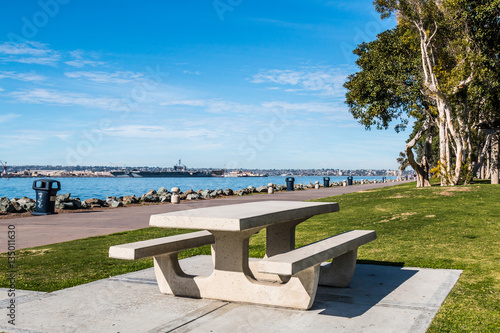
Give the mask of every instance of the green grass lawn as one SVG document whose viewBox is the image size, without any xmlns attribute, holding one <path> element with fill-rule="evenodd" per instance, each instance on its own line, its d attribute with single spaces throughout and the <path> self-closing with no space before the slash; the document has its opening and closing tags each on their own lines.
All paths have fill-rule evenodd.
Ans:
<svg viewBox="0 0 500 333">
<path fill-rule="evenodd" d="M 368 229 L 377 231 L 378 239 L 359 248 L 358 259 L 362 262 L 429 268 L 458 269 L 463 270 L 463 274 L 439 311 L 428 332 L 500 332 L 500 186 L 479 183 L 474 185 L 441 188 L 437 186 L 417 190 L 413 183 L 403 185 L 326 198 L 317 201 L 332 201 L 340 203 L 340 212 L 315 217 L 297 227 L 297 247 L 329 236 L 353 229 Z M 125 232 L 16 251 L 16 288 L 40 291 L 52 291 L 116 275 L 151 267 L 152 259 L 129 261 L 111 259 L 107 257 L 109 246 L 186 232 L 190 230 L 148 228 L 135 231 Z M 265 231 L 251 237 L 250 256 L 262 257 L 265 250 Z M 183 251 L 182 257 L 210 253 L 210 247 Z M 0 269 L 4 272 L 9 271 L 6 253 L 0 256 Z M 1 274 L 0 287 L 8 287 L 7 275 Z"/>
</svg>

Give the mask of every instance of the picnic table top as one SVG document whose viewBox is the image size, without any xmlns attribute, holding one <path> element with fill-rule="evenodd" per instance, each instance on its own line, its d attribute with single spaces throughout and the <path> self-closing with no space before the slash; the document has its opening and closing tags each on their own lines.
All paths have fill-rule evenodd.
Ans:
<svg viewBox="0 0 500 333">
<path fill-rule="evenodd" d="M 262 201 L 223 206 L 201 208 L 153 215 L 150 218 L 150 226 L 169 228 L 198 229 L 204 229 L 216 231 L 240 231 L 254 228 L 263 227 L 277 223 L 281 223 L 308 218 L 320 214 L 335 212 L 339 210 L 339 203 L 310 202 L 290 201 Z"/>
</svg>

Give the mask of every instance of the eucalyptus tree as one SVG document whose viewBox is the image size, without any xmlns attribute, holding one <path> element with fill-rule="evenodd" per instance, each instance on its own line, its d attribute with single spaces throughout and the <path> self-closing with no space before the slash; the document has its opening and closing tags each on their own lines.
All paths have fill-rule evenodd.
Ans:
<svg viewBox="0 0 500 333">
<path fill-rule="evenodd" d="M 432 141 L 433 128 L 435 119 L 432 102 L 424 93 L 420 70 L 420 59 L 417 44 L 417 35 L 405 26 L 399 26 L 394 29 L 386 31 L 378 35 L 376 40 L 369 43 L 362 43 L 352 52 L 358 56 L 356 63 L 359 67 L 360 71 L 349 76 L 344 86 L 348 91 L 346 95 L 346 102 L 353 117 L 367 128 L 388 129 L 391 123 L 395 123 L 394 129 L 399 132 L 406 128 L 410 119 L 415 121 L 414 130 L 406 145 L 404 155 L 408 164 L 414 169 L 417 175 L 417 187 L 430 186 L 429 179 L 429 172 L 430 168 L 428 154 L 430 150 L 427 144 Z M 418 162 L 414 157 L 413 147 L 425 136 L 424 153 Z"/>
<path fill-rule="evenodd" d="M 500 0 L 456 0 L 455 6 L 462 9 L 464 26 L 470 37 L 471 44 L 477 55 L 477 61 L 479 65 L 478 79 L 473 86 L 473 95 L 472 104 L 477 110 L 479 124 L 477 136 L 483 139 L 477 143 L 476 159 L 472 171 L 473 175 L 482 167 L 489 147 L 494 161 L 489 161 L 492 183 L 498 184 L 498 177 L 499 161 L 498 152 L 500 148 L 500 54 Z M 496 128 L 498 130 L 490 130 Z"/>
<path fill-rule="evenodd" d="M 417 33 L 420 59 L 420 77 L 423 88 L 421 93 L 431 100 L 437 111 L 436 123 L 439 131 L 439 168 L 442 185 L 455 185 L 473 171 L 472 165 L 473 151 L 472 142 L 480 137 L 473 132 L 480 121 L 489 118 L 497 111 L 485 108 L 485 104 L 499 97 L 494 91 L 485 93 L 485 86 L 495 86 L 499 77 L 494 75 L 498 70 L 498 44 L 496 44 L 500 32 L 498 28 L 498 0 L 489 1 L 483 0 L 472 1 L 460 0 L 374 0 L 375 7 L 384 18 L 396 13 L 399 27 L 407 27 Z M 483 66 L 487 61 L 494 62 L 494 66 Z M 487 56 L 486 51 L 493 53 L 494 59 L 490 61 L 491 54 Z"/>
</svg>

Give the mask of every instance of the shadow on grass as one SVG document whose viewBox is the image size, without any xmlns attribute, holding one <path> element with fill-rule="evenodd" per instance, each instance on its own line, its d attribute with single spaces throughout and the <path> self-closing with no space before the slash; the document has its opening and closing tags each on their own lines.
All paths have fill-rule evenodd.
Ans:
<svg viewBox="0 0 500 333">
<path fill-rule="evenodd" d="M 405 262 L 392 262 L 384 261 L 366 260 L 357 260 L 357 264 L 365 264 L 376 265 L 389 266 L 404 267 Z"/>
<path fill-rule="evenodd" d="M 417 269 L 405 269 L 401 267 L 403 263 L 380 262 L 365 260 L 357 263 L 365 262 L 362 264 L 358 264 L 352 281 L 348 288 L 323 287 L 319 287 L 314 304 L 311 310 L 319 310 L 321 315 L 335 316 L 347 318 L 357 317 L 362 315 L 379 303 L 385 298 L 418 273 Z"/>
</svg>

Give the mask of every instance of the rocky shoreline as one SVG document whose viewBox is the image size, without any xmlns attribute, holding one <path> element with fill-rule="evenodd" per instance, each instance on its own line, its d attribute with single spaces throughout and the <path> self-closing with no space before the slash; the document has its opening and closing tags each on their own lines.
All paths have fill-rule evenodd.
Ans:
<svg viewBox="0 0 500 333">
<path fill-rule="evenodd" d="M 83 210 L 109 207 L 114 208 L 132 205 L 142 204 L 171 203 L 172 193 L 167 188 L 162 187 L 157 190 L 151 190 L 139 197 L 133 196 L 119 196 L 121 197 L 110 196 L 105 199 L 93 198 L 82 200 L 77 197 L 71 197 L 71 193 L 61 194 L 57 194 L 55 200 L 55 208 L 59 211 L 64 211 Z M 262 193 L 268 193 L 270 186 L 262 186 L 258 187 L 250 186 L 233 192 L 233 189 L 201 190 L 195 191 L 191 189 L 184 192 L 179 192 L 179 199 L 188 201 L 193 200 L 201 200 L 212 199 L 236 195 L 241 196 Z M 7 199 L 7 197 L 0 197 L 0 214 L 5 215 L 18 215 L 35 211 L 36 201 L 28 197 Z M 323 184 L 294 184 L 294 190 L 303 190 L 323 187 Z M 286 191 L 286 185 L 272 184 L 272 188 L 273 192 Z M 364 179 L 359 181 L 353 181 L 353 185 L 380 182 L 376 180 L 370 181 Z M 348 185 L 344 182 L 331 182 L 330 187 Z"/>
</svg>

